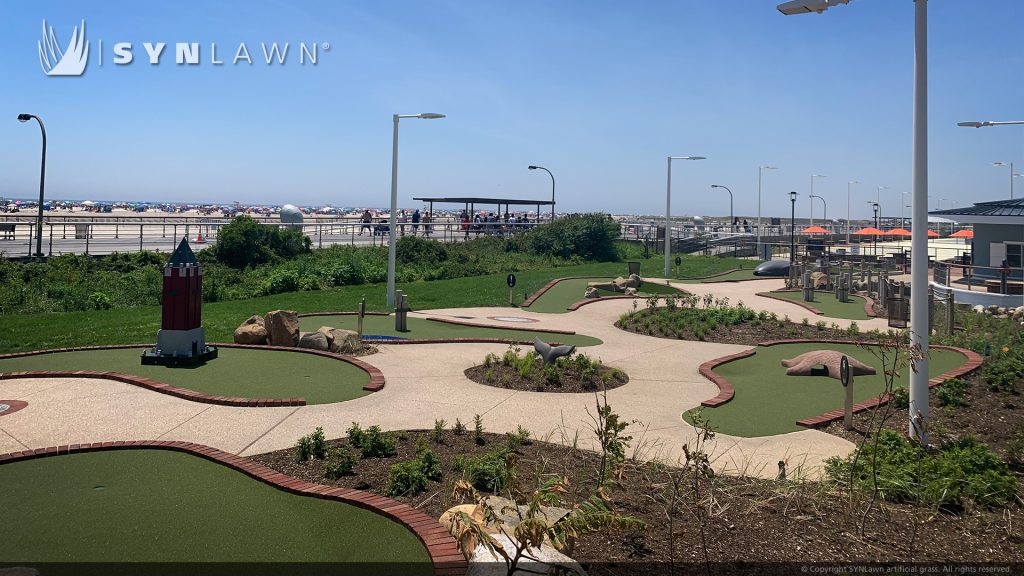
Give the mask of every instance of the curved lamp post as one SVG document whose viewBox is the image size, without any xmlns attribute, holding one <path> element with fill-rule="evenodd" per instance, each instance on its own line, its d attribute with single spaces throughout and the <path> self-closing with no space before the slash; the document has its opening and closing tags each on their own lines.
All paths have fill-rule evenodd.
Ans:
<svg viewBox="0 0 1024 576">
<path fill-rule="evenodd" d="M 391 211 L 389 221 L 389 244 L 387 290 L 387 308 L 393 308 L 395 301 L 396 251 L 397 229 L 396 231 L 397 207 L 398 151 L 399 121 L 404 118 L 435 119 L 445 118 L 445 114 L 429 113 L 407 115 L 393 114 L 393 148 L 391 194 Z"/>
<path fill-rule="evenodd" d="M 707 158 L 701 156 L 667 156 L 667 181 L 666 202 L 665 225 L 665 268 L 664 270 L 666 279 L 670 277 L 671 228 L 670 224 L 671 212 L 671 187 L 672 165 L 672 160 L 703 160 Z"/>
<path fill-rule="evenodd" d="M 846 242 L 848 246 L 850 244 L 851 210 L 851 191 L 852 185 L 856 184 L 860 184 L 861 182 L 854 180 L 848 182 L 847 206 L 846 237 Z"/>
<path fill-rule="evenodd" d="M 1010 199 L 1014 199 L 1014 179 L 1015 175 L 1014 168 L 1014 164 L 1011 160 L 1011 162 L 994 162 L 992 166 L 999 167 L 1009 167 L 1010 173 Z"/>
<path fill-rule="evenodd" d="M 527 167 L 530 170 L 536 170 L 538 169 L 543 170 L 548 173 L 548 174 L 551 179 L 552 187 L 552 195 L 551 218 L 552 223 L 555 218 L 555 180 L 553 175 L 550 170 L 541 166 L 531 165 Z"/>
<path fill-rule="evenodd" d="M 813 216 L 813 209 L 814 187 L 814 182 L 815 178 L 825 178 L 828 176 L 817 174 L 812 174 L 810 178 L 810 198 L 809 196 L 810 212 L 809 225 L 812 226 L 814 225 Z"/>
<path fill-rule="evenodd" d="M 824 198 L 819 195 L 812 195 L 811 198 L 817 198 L 821 200 L 823 204 L 823 218 L 827 226 L 828 225 L 827 212 L 827 204 Z"/>
<path fill-rule="evenodd" d="M 45 180 L 46 148 L 46 134 L 44 125 L 42 121 L 38 116 L 31 114 L 19 114 L 17 120 L 23 123 L 27 122 L 32 119 L 35 119 L 39 125 L 42 137 L 42 148 L 40 174 L 39 197 L 38 210 L 36 228 L 36 257 L 42 259 L 43 257 L 42 249 L 43 223 L 43 212 Z"/>
<path fill-rule="evenodd" d="M 791 203 L 791 238 L 790 263 L 791 267 L 795 261 L 795 204 L 798 193 L 794 191 L 790 191 L 789 196 Z"/>
<path fill-rule="evenodd" d="M 758 205 L 757 228 L 757 244 L 758 256 L 760 259 L 761 251 L 761 201 L 762 179 L 762 174 L 763 170 L 777 170 L 777 167 L 771 166 L 760 166 L 758 170 Z"/>
<path fill-rule="evenodd" d="M 733 195 L 731 191 L 728 187 L 720 185 L 714 184 L 710 188 L 720 188 L 724 189 L 729 193 L 730 199 L 730 214 L 729 223 L 730 227 L 732 226 L 734 221 L 733 204 Z"/>
</svg>

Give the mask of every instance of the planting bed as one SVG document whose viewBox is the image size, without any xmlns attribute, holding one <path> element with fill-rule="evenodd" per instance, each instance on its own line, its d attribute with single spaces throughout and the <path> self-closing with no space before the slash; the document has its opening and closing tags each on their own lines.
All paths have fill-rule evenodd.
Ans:
<svg viewBox="0 0 1024 576">
<path fill-rule="evenodd" d="M 504 357 L 489 355 L 483 364 L 466 369 L 464 374 L 471 380 L 483 385 L 524 391 L 569 393 L 592 392 L 602 389 L 612 389 L 626 384 L 630 378 L 620 370 L 602 365 L 599 360 L 592 360 L 585 355 L 577 354 L 568 359 L 560 359 L 555 365 L 545 366 L 542 359 L 531 352 L 522 357 L 510 350 Z"/>
</svg>

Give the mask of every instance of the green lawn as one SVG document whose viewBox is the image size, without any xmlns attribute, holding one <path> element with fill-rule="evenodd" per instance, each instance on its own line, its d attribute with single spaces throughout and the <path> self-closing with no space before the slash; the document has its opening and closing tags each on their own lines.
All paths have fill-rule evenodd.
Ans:
<svg viewBox="0 0 1024 576">
<path fill-rule="evenodd" d="M 6 359 L 0 359 L 0 372 L 44 370 L 67 371 L 77 370 L 112 371 L 149 378 L 163 383 L 212 395 L 249 398 L 283 398 L 302 397 L 310 404 L 341 402 L 363 396 L 370 393 L 361 389 L 371 380 L 365 371 L 346 362 L 308 354 L 282 351 L 220 348 L 218 357 L 198 367 L 169 367 L 140 364 L 141 349 L 94 350 L 57 353 Z"/>
<path fill-rule="evenodd" d="M 864 309 L 865 302 L 862 298 L 851 296 L 848 302 L 844 303 L 839 301 L 833 292 L 815 291 L 814 300 L 808 304 L 821 311 L 827 317 L 855 320 L 870 320 Z M 804 302 L 802 290 L 800 291 L 784 291 L 772 292 L 772 295 L 796 302 Z"/>
<path fill-rule="evenodd" d="M 157 305 L 135 308 L 59 313 L 3 316 L 0 320 L 0 353 L 50 348 L 113 344 L 152 343 L 160 324 L 160 309 Z M 370 284 L 326 290 L 288 293 L 238 301 L 204 303 L 203 322 L 209 342 L 230 341 L 235 328 L 248 317 L 275 309 L 289 309 L 301 312 L 355 311 L 362 296 L 367 298 L 367 310 L 385 310 L 385 284 Z M 430 282 L 399 283 L 396 287 L 405 291 L 414 309 L 490 306 L 508 306 L 509 291 L 505 273 Z M 513 292 L 518 303 L 553 279 L 568 276 L 625 276 L 629 269 L 624 261 L 595 263 L 516 272 L 518 282 Z M 682 273 L 692 276 L 703 275 L 739 267 L 740 260 L 711 257 L 685 256 Z M 663 271 L 663 259 L 641 259 L 641 274 L 655 275 Z"/>
<path fill-rule="evenodd" d="M 402 574 L 432 574 L 431 564 L 425 548 L 410 530 L 379 515 L 345 503 L 289 494 L 214 462 L 182 453 L 154 449 L 74 454 L 0 465 L 0 485 L 4 486 L 4 522 L 0 522 L 0 563 L 68 562 L 400 562 Z M 352 567 L 369 574 L 381 569 L 365 565 Z M 187 567 L 178 566 L 179 573 L 191 573 Z M 323 573 L 310 566 L 304 573 Z"/>
<path fill-rule="evenodd" d="M 569 335 L 463 326 L 431 321 L 422 318 L 412 317 L 407 318 L 408 332 L 397 332 L 394 328 L 395 321 L 394 316 L 375 316 L 364 317 L 364 334 L 392 336 L 415 339 L 444 338 L 498 338 L 522 341 L 526 340 L 531 341 L 538 336 L 545 341 L 553 341 L 580 346 L 591 346 L 601 344 L 602 340 L 581 334 Z M 300 328 L 304 331 L 315 331 L 321 326 L 327 326 L 357 330 L 357 316 L 311 316 L 300 318 Z M 521 324 L 517 326 L 529 327 L 531 324 Z"/>
<path fill-rule="evenodd" d="M 758 347 L 755 355 L 718 366 L 714 371 L 728 380 L 735 388 L 735 397 L 729 402 L 716 408 L 700 408 L 702 414 L 716 431 L 733 436 L 750 437 L 774 435 L 807 429 L 796 424 L 797 420 L 814 416 L 843 407 L 845 393 L 838 380 L 821 376 L 786 376 L 781 361 L 809 351 L 825 349 L 842 352 L 878 370 L 879 374 L 872 376 L 857 376 L 854 383 L 854 401 L 859 402 L 875 397 L 884 390 L 884 380 L 880 369 L 880 362 L 871 351 L 853 345 L 815 344 L 811 343 Z M 928 370 L 933 377 L 956 367 L 967 361 L 963 355 L 953 351 L 932 349 Z M 896 385 L 905 385 L 909 368 L 903 370 L 903 377 Z M 691 423 L 690 414 L 683 414 L 684 419 Z"/>
<path fill-rule="evenodd" d="M 565 313 L 570 305 L 584 299 L 584 294 L 589 282 L 605 282 L 612 279 L 607 277 L 592 277 L 586 278 L 564 280 L 557 283 L 536 300 L 526 309 L 533 312 L 552 313 Z M 639 292 L 640 297 L 654 294 L 681 293 L 676 289 L 665 285 L 651 282 L 644 282 L 641 286 Z M 598 290 L 602 297 L 613 296 L 620 296 L 623 294 L 607 290 Z"/>
</svg>

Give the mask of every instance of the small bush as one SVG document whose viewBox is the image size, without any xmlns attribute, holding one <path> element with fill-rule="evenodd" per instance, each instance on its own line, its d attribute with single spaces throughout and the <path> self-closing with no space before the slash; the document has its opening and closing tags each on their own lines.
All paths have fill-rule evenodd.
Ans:
<svg viewBox="0 0 1024 576">
<path fill-rule="evenodd" d="M 473 436 L 474 442 L 478 445 L 483 445 L 487 442 L 483 436 L 484 428 L 482 422 L 482 416 L 477 413 L 474 417 L 474 427 Z"/>
<path fill-rule="evenodd" d="M 466 426 L 462 423 L 460 419 L 457 418 L 453 426 L 452 430 L 455 435 L 460 436 L 465 434 L 467 430 Z"/>
<path fill-rule="evenodd" d="M 385 492 L 388 497 L 414 495 L 425 490 L 428 480 L 440 480 L 442 475 L 440 461 L 428 446 L 424 444 L 418 448 L 418 454 L 416 459 L 390 466 L 388 483 Z"/>
<path fill-rule="evenodd" d="M 519 425 L 517 428 L 516 432 L 506 433 L 506 446 L 508 450 L 513 451 L 524 445 L 528 445 L 532 443 L 530 439 L 530 431 Z"/>
<path fill-rule="evenodd" d="M 325 476 L 330 479 L 337 479 L 353 473 L 356 462 L 356 458 L 351 448 L 343 445 L 331 454 L 325 465 L 326 472 Z"/>
<path fill-rule="evenodd" d="M 947 406 L 954 407 L 964 405 L 964 398 L 969 386 L 968 382 L 959 378 L 952 378 L 942 383 L 936 390 L 936 396 L 941 406 Z"/>
<path fill-rule="evenodd" d="M 464 479 L 477 489 L 497 493 L 512 485 L 515 477 L 514 466 L 511 453 L 504 449 L 500 449 L 478 457 L 472 458 L 456 458 L 456 467 L 462 471 Z"/>
<path fill-rule="evenodd" d="M 363 458 L 384 458 L 392 456 L 397 453 L 397 444 L 394 435 L 387 433 L 382 433 L 379 427 L 375 425 L 370 427 L 365 431 L 360 448 L 361 452 Z"/>
<path fill-rule="evenodd" d="M 558 368 L 554 365 L 548 364 L 543 367 L 543 376 L 546 382 L 550 384 L 556 385 L 560 385 L 560 374 Z"/>
<path fill-rule="evenodd" d="M 900 410 L 905 410 L 909 408 L 909 392 L 906 387 L 899 386 L 901 387 L 894 387 L 891 394 L 890 402 L 893 407 Z"/>
<path fill-rule="evenodd" d="M 309 436 L 303 436 L 298 441 L 295 448 L 295 460 L 298 462 L 304 462 L 309 461 L 312 457 L 312 442 Z"/>
<path fill-rule="evenodd" d="M 447 423 L 444 419 L 435 419 L 434 425 L 431 436 L 433 441 L 440 444 L 444 442 L 444 433 L 445 427 Z"/>
<path fill-rule="evenodd" d="M 351 445 L 357 448 L 361 448 L 364 436 L 364 432 L 358 423 L 353 422 L 347 431 L 347 436 Z"/>
<path fill-rule="evenodd" d="M 317 427 L 314 432 L 306 436 L 301 437 L 296 444 L 295 453 L 295 459 L 299 462 L 304 462 L 314 458 L 322 460 L 326 458 L 327 454 L 326 443 L 322 427 Z"/>
<path fill-rule="evenodd" d="M 89 304 L 91 308 L 98 310 L 106 310 L 112 308 L 111 298 L 106 294 L 102 292 L 94 292 L 89 297 Z"/>
</svg>

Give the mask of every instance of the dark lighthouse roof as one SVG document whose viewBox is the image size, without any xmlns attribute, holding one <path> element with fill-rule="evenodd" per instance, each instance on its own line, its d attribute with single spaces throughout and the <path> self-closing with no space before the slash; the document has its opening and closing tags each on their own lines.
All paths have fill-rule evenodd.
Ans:
<svg viewBox="0 0 1024 576">
<path fill-rule="evenodd" d="M 178 246 L 173 253 L 167 265 L 168 266 L 181 267 L 185 266 L 198 265 L 198 262 L 185 237 L 184 236 Z"/>
</svg>

